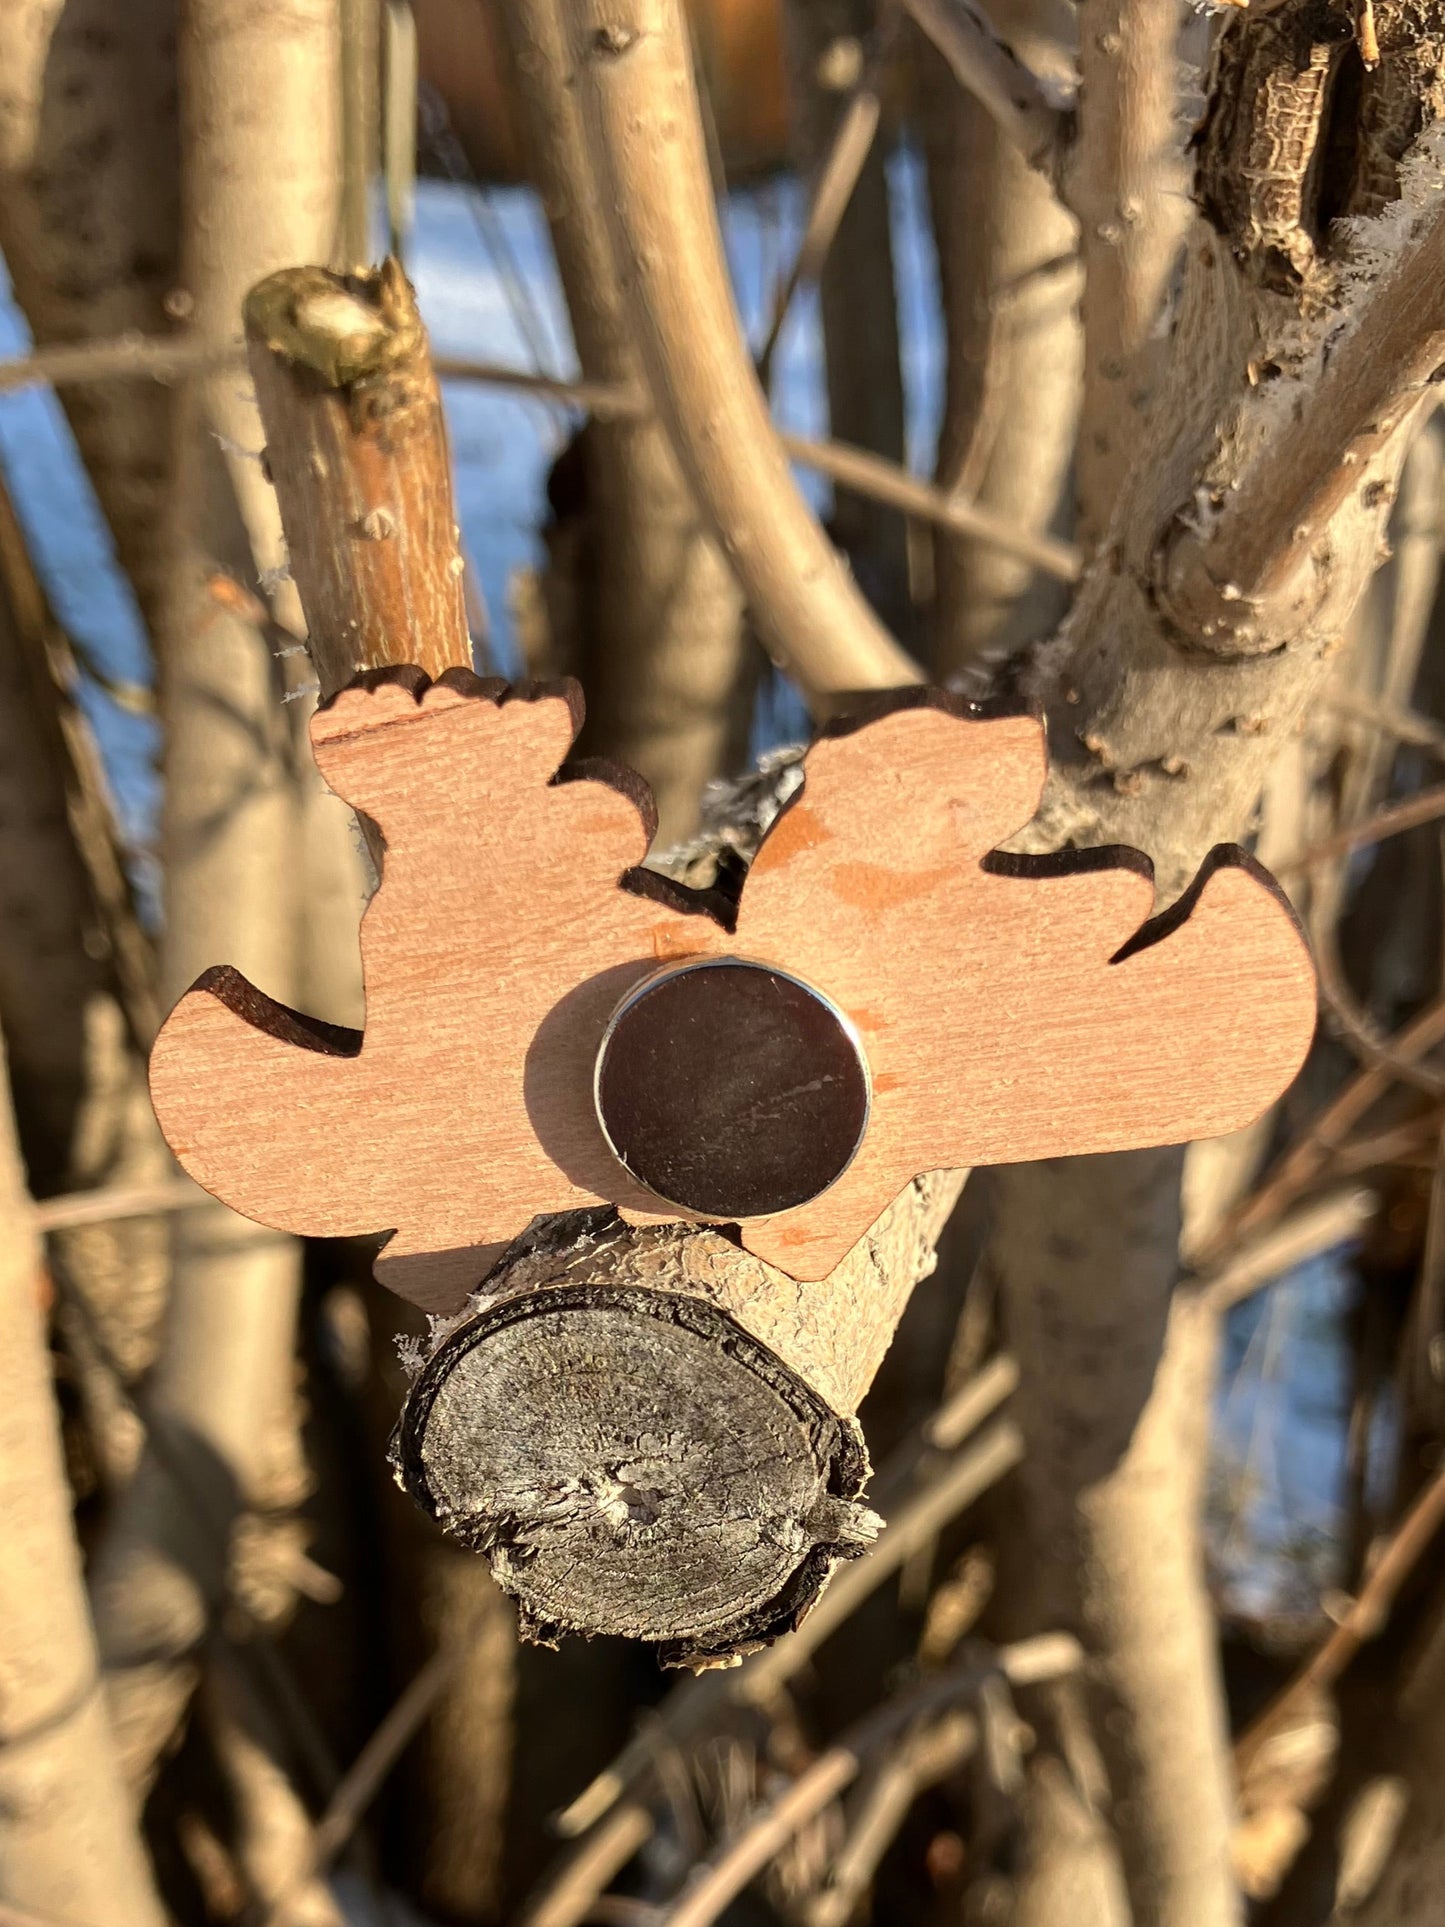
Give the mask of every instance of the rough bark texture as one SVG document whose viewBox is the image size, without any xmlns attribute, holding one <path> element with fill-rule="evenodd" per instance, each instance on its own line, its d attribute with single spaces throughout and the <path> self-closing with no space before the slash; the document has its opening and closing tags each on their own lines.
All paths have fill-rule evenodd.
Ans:
<svg viewBox="0 0 1445 1927">
<path fill-rule="evenodd" d="M 5 1525 L 0 1571 L 0 1899 L 50 1918 L 133 1927 L 163 1927 L 164 1911 L 154 1889 L 106 1717 L 75 1537 L 42 1307 L 45 1284 L 39 1239 L 33 1228 L 0 1050 L 0 1484 L 0 1509 Z"/>
<path fill-rule="evenodd" d="M 663 845 L 694 833 L 703 786 L 739 763 L 746 742 L 747 648 L 740 590 L 725 557 L 713 541 L 661 421 L 590 421 L 565 462 L 581 476 L 583 532 L 573 588 L 574 635 L 555 639 L 574 659 L 555 663 L 581 679 L 589 708 L 580 753 L 614 756 L 640 772 L 654 789 Z M 623 308 L 618 267 L 609 242 L 600 184 L 587 154 L 566 21 L 546 0 L 517 0 L 503 11 L 527 147 L 529 172 L 544 202 L 584 376 L 641 389 L 640 357 Z M 575 513 L 577 505 L 562 504 L 559 515 Z"/>
<path fill-rule="evenodd" d="M 36 341 L 47 345 L 116 337 L 130 330 L 154 336 L 169 327 L 167 299 L 176 284 L 178 253 L 178 170 L 174 42 L 178 0 L 12 0 L 0 13 L 0 243 L 17 298 Z M 154 618 L 164 574 L 163 529 L 170 391 L 144 382 L 119 380 L 70 388 L 61 398 L 116 544 L 117 555 L 148 618 Z"/>
<path fill-rule="evenodd" d="M 1048 530 L 1063 492 L 1075 436 L 1081 374 L 1076 225 L 1047 180 L 1003 133 L 986 109 L 963 91 L 941 55 L 917 35 L 913 37 L 917 106 L 927 161 L 932 220 L 938 255 L 947 349 L 945 404 L 936 468 L 937 485 L 979 503 L 1025 531 Z M 935 539 L 932 673 L 942 680 L 986 655 L 998 658 L 1047 632 L 1066 607 L 1066 588 L 988 543 L 940 533 Z M 1045 71 L 1069 59 L 1074 30 L 1066 8 L 1050 0 L 1013 0 L 990 14 L 1019 54 Z"/>
<path fill-rule="evenodd" d="M 562 1626 L 651 1639 L 674 1664 L 724 1657 L 778 1634 L 808 1610 L 836 1561 L 866 1546 L 877 1523 L 854 1502 L 868 1467 L 852 1414 L 871 1381 L 914 1284 L 933 1268 L 935 1244 L 962 1184 L 958 1173 L 913 1184 L 827 1281 L 801 1287 L 711 1230 L 625 1229 L 594 1213 L 556 1220 L 512 1249 L 433 1349 L 399 1427 L 396 1462 L 405 1485 L 448 1530 L 487 1556 L 500 1583 L 521 1600 L 524 1629 L 544 1638 Z M 585 1260 L 586 1284 L 570 1284 Z"/>
<path fill-rule="evenodd" d="M 397 662 L 399 647 L 434 679 L 450 667 L 472 668 L 445 419 L 414 292 L 395 259 L 375 271 L 342 276 L 312 266 L 287 267 L 249 290 L 244 309 L 249 358 L 266 439 L 266 468 L 274 485 L 322 698 L 327 698 L 362 671 Z"/>
<path fill-rule="evenodd" d="M 1267 771 L 1321 680 L 1373 565 L 1426 367 L 1441 356 L 1445 287 L 1430 268 L 1445 214 L 1428 150 L 1396 176 L 1396 164 L 1422 117 L 1404 113 L 1399 95 L 1419 92 L 1419 61 L 1439 58 L 1439 23 L 1380 14 L 1386 36 L 1419 37 L 1408 87 L 1400 64 L 1327 97 L 1320 73 L 1359 57 L 1311 5 L 1233 19 L 1222 33 L 1200 157 L 1202 215 L 1193 228 L 1169 378 L 1102 554 L 1058 639 L 1039 654 L 1028 683 L 1049 712 L 1054 766 L 1028 846 L 1127 841 L 1152 854 L 1162 894 L 1175 896 L 1212 842 L 1244 832 Z M 1086 1201 L 1050 1166 L 1010 1171 L 993 1255 L 1039 1396 L 1025 1401 L 1032 1552 L 1048 1568 L 1062 1528 L 1055 1493 L 1072 1497 L 1077 1568 L 1068 1582 L 1119 1712 L 1108 1746 L 1125 1804 L 1114 1809 L 1136 1920 L 1204 1927 L 1240 1917 L 1224 1854 L 1229 1817 L 1211 1707 L 1214 1667 L 1197 1574 L 1197 1435 L 1207 1330 L 1181 1305 L 1164 1346 L 1178 1171 L 1169 1157 L 1142 1154 L 1092 1163 Z M 1349 234 L 1328 227 L 1330 213 L 1367 210 L 1360 182 L 1387 179 L 1404 197 Z M 1113 1462 L 1085 1447 L 1102 1413 L 1137 1415 L 1133 1439 L 1115 1434 Z M 1390 87 L 1389 152 L 1364 105 Z M 1134 1222 L 1139 1242 L 1121 1247 L 1119 1226 Z M 1197 1748 L 1191 1780 L 1177 1768 Z"/>
<path fill-rule="evenodd" d="M 905 419 L 885 142 L 875 135 L 827 254 L 819 281 L 831 437 L 903 465 L 905 458 Z M 790 56 L 794 148 L 802 174 L 815 183 L 863 65 L 865 44 L 877 21 L 873 0 L 790 0 L 784 9 Z M 830 530 L 866 594 L 895 635 L 908 637 L 912 628 L 908 584 L 907 531 L 903 519 L 884 505 L 837 491 Z"/>
<path fill-rule="evenodd" d="M 167 918 L 161 978 L 168 1002 L 219 957 L 235 960 L 272 993 L 294 1002 L 298 982 L 301 801 L 297 756 L 268 624 L 258 616 L 259 571 L 283 559 L 275 504 L 254 453 L 262 443 L 255 408 L 232 373 L 196 378 L 182 390 L 167 519 L 167 578 L 159 629 L 166 749 L 165 842 Z M 183 10 L 179 47 L 185 192 L 183 278 L 199 334 L 231 339 L 249 283 L 287 261 L 327 254 L 335 230 L 338 176 L 336 15 L 328 0 L 304 0 L 279 17 L 240 0 L 192 0 Z M 151 1417 L 222 1521 L 253 1505 L 285 1507 L 300 1497 L 291 1381 L 301 1257 L 297 1245 L 211 1206 L 179 1219 L 169 1322 L 152 1386 Z M 193 1652 L 224 1589 L 224 1547 L 195 1530 L 194 1514 L 176 1506 L 169 1470 L 154 1450 L 147 1453 L 99 1551 L 95 1572 L 96 1617 L 129 1772 L 143 1782 L 172 1730 L 194 1683 Z"/>
</svg>

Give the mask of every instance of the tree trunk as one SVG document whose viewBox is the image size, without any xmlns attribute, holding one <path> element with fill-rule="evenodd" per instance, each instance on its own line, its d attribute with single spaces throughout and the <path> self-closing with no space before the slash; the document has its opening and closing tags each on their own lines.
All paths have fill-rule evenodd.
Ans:
<svg viewBox="0 0 1445 1927">
<path fill-rule="evenodd" d="M 905 413 L 885 143 L 875 135 L 823 266 L 819 284 L 831 438 L 872 452 L 902 466 L 905 460 Z M 801 174 L 813 180 L 827 155 L 851 89 L 863 67 L 868 39 L 876 29 L 876 7 L 868 0 L 787 0 L 784 10 L 790 54 L 794 144 Z M 912 631 L 906 524 L 898 512 L 837 489 L 830 529 L 865 593 L 894 634 L 908 642 Z"/>
<path fill-rule="evenodd" d="M 589 423 L 580 436 L 583 535 L 574 654 L 559 664 L 579 675 L 589 712 L 578 752 L 616 757 L 642 773 L 655 793 L 662 847 L 694 833 L 703 785 L 739 764 L 746 749 L 749 674 L 740 590 L 677 465 L 665 426 L 654 419 Z M 549 6 L 538 0 L 518 0 L 503 10 L 532 177 L 546 210 L 582 369 L 587 377 L 641 388 L 639 356 L 625 317 L 598 184 L 584 150 L 571 56 Z"/>
<path fill-rule="evenodd" d="M 130 1927 L 162 1927 L 166 1915 L 156 1894 L 107 1721 L 74 1532 L 42 1307 L 45 1288 L 40 1242 L 34 1229 L 0 1051 L 0 1512 L 6 1525 L 0 1567 L 0 1902 L 66 1921 Z"/>
<path fill-rule="evenodd" d="M 1049 713 L 1054 763 L 1028 848 L 1126 841 L 1152 854 L 1162 897 L 1176 896 L 1213 842 L 1245 831 L 1268 769 L 1326 674 L 1341 631 L 1374 566 L 1399 467 L 1445 336 L 1445 220 L 1427 168 L 1398 165 L 1421 123 L 1422 68 L 1439 44 L 1392 8 L 1380 31 L 1400 57 L 1361 79 L 1363 110 L 1322 89 L 1324 71 L 1358 59 L 1352 45 L 1316 40 L 1309 9 L 1291 5 L 1224 29 L 1200 153 L 1199 197 L 1170 372 L 1102 554 L 1058 639 L 1040 651 L 1028 682 Z M 1177 1160 L 1146 1152 L 1091 1162 L 1084 1200 L 1075 1178 L 1047 1166 L 1009 1172 L 993 1257 L 1040 1396 L 1027 1402 L 1030 1554 L 1051 1568 L 1064 1505 L 1072 1505 L 1076 1571 L 1060 1576 L 1091 1635 L 1118 1715 L 1108 1739 L 1123 1805 L 1114 1810 L 1137 1921 L 1200 1927 L 1237 1920 L 1241 1909 L 1224 1858 L 1230 1816 L 1214 1701 L 1215 1661 L 1199 1579 L 1197 1494 L 1210 1334 L 1185 1304 L 1164 1324 L 1176 1263 Z M 1297 113 L 1302 140 L 1289 154 L 1291 195 L 1257 184 L 1248 158 L 1273 140 L 1280 111 Z M 1114 1458 L 1083 1448 L 1103 1414 L 1137 1415 L 1137 1431 L 1115 1435 Z M 1363 216 L 1349 267 L 1321 209 Z M 1327 125 L 1333 100 L 1362 115 L 1358 148 Z M 1185 1725 L 1198 1750 L 1188 1782 L 1179 1771 Z"/>
<path fill-rule="evenodd" d="M 912 38 L 918 114 L 927 158 L 930 202 L 939 269 L 947 353 L 945 400 L 936 467 L 937 485 L 977 501 L 1025 530 L 1046 531 L 1056 518 L 1074 446 L 1082 367 L 1076 225 L 1045 177 L 1010 143 L 979 101 L 964 93 L 941 55 L 916 32 Z M 939 532 L 935 539 L 931 672 L 942 681 L 981 659 L 999 660 L 1051 630 L 1066 606 L 1067 588 L 989 544 Z M 1010 0 L 990 16 L 1023 58 L 1048 71 L 1070 60 L 1074 31 L 1067 9 L 1053 0 Z"/>
<path fill-rule="evenodd" d="M 95 747 L 67 689 L 75 668 L 32 569 L 8 495 L 0 484 L 0 1025 L 10 1050 L 17 1125 L 34 1196 L 99 1186 L 161 1183 L 172 1167 L 148 1101 L 142 1053 L 153 1022 L 153 960 L 130 901 Z M 167 1229 L 157 1220 L 134 1219 L 56 1234 L 55 1254 L 67 1280 L 85 1297 L 86 1312 L 65 1303 L 59 1316 L 74 1358 L 102 1478 L 116 1485 L 133 1470 L 139 1441 L 133 1420 L 117 1397 L 112 1375 L 91 1357 L 97 1338 L 124 1375 L 134 1380 L 152 1357 L 168 1267 Z"/>
<path fill-rule="evenodd" d="M 177 290 L 179 173 L 175 103 L 175 0 L 6 0 L 0 14 L 0 245 L 20 305 L 37 343 L 48 344 L 163 332 L 188 312 Z M 60 396 L 115 541 L 117 555 L 148 621 L 154 623 L 164 585 L 165 461 L 174 396 L 169 388 L 122 378 L 70 387 Z"/>
<path fill-rule="evenodd" d="M 300 906 L 296 892 L 302 831 L 297 751 L 267 623 L 256 615 L 260 572 L 283 558 L 275 502 L 256 456 L 263 441 L 254 405 L 231 372 L 192 379 L 182 392 L 167 524 L 167 576 L 158 629 L 166 743 L 165 842 L 167 913 L 161 977 L 168 1002 L 218 958 L 233 960 L 288 1003 L 298 994 Z M 179 40 L 183 168 L 183 281 L 197 331 L 224 340 L 237 333 L 245 290 L 265 271 L 331 252 L 338 207 L 337 20 L 331 0 L 303 0 L 280 20 L 240 0 L 187 0 Z M 165 1339 L 152 1386 L 151 1416 L 218 1518 L 294 1504 L 302 1492 L 292 1384 L 300 1247 L 214 1206 L 184 1214 L 177 1226 L 172 1297 Z M 195 1682 L 194 1652 L 223 1589 L 224 1548 L 197 1531 L 192 1513 L 176 1506 L 168 1469 L 148 1451 L 96 1559 L 97 1621 L 130 1775 L 144 1783 Z"/>
</svg>

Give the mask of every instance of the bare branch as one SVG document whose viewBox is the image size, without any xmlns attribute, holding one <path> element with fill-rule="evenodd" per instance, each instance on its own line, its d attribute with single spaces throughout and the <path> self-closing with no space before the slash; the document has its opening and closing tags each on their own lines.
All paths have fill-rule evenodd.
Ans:
<svg viewBox="0 0 1445 1927">
<path fill-rule="evenodd" d="M 974 0 L 901 0 L 908 13 L 948 63 L 962 87 L 977 100 L 1031 166 L 1051 175 L 1057 171 L 1072 135 L 1073 115 L 1052 102 L 1040 81 L 1002 39 Z"/>
<path fill-rule="evenodd" d="M 283 269 L 252 288 L 244 303 L 248 350 L 291 562 L 323 695 L 331 695 L 360 671 L 401 661 L 416 663 L 435 679 L 449 667 L 472 667 L 445 426 L 438 389 L 413 291 L 394 259 L 373 274 L 341 277 L 318 268 Z"/>
<path fill-rule="evenodd" d="M 875 140 L 881 113 L 881 81 L 895 41 L 897 11 L 891 7 L 880 25 L 864 69 L 838 119 L 829 148 L 812 187 L 804 231 L 795 258 L 775 294 L 767 336 L 757 358 L 759 381 L 767 389 L 772 362 L 787 314 L 799 287 L 819 277 Z"/>
<path fill-rule="evenodd" d="M 1085 0 L 1080 10 L 1078 138 L 1068 171 L 1067 201 L 1078 218 L 1085 273 L 1082 305 L 1085 357 L 1076 482 L 1082 532 L 1088 545 L 1101 538 L 1124 476 L 1137 453 L 1152 393 L 1151 334 L 1187 222 L 1177 71 L 1182 8 L 1177 0 Z"/>
<path fill-rule="evenodd" d="M 919 680 L 919 671 L 873 616 L 794 485 L 739 329 L 721 246 L 687 43 L 676 0 L 593 0 L 586 9 L 563 9 L 578 40 L 578 71 L 632 321 L 662 414 L 688 477 L 744 587 L 756 620 L 771 650 L 815 701 L 849 689 L 896 686 Z"/>
<path fill-rule="evenodd" d="M 165 1913 L 155 1891 L 107 1720 L 75 1536 L 42 1305 L 41 1251 L 24 1185 L 3 1053 L 0 1048 L 0 1509 L 6 1525 L 0 1567 L 0 1858 L 8 1899 L 80 1923 L 111 1921 L 118 1927 L 160 1927 Z"/>
<path fill-rule="evenodd" d="M 1293 1711 L 1333 1685 L 1366 1642 L 1381 1632 L 1401 1587 L 1445 1523 L 1445 1470 L 1439 1470 L 1420 1492 L 1372 1566 L 1361 1591 L 1299 1672 L 1248 1726 L 1235 1745 L 1236 1768 L 1242 1776 L 1267 1741 L 1286 1722 Z"/>
<path fill-rule="evenodd" d="M 783 431 L 778 439 L 791 458 L 828 476 L 845 487 L 868 494 L 922 520 L 989 543 L 1002 552 L 1016 556 L 1061 581 L 1076 582 L 1082 572 L 1082 554 L 1073 544 L 1049 536 L 1033 534 L 963 497 L 947 493 L 920 480 L 895 465 L 857 449 L 835 442 L 821 443 Z"/>
<path fill-rule="evenodd" d="M 1445 360 L 1445 198 L 1437 183 L 1445 151 L 1445 134 L 1422 139 L 1406 182 L 1406 200 L 1358 231 L 1359 261 L 1344 269 L 1340 305 L 1313 345 L 1322 366 L 1268 384 L 1260 393 L 1261 428 L 1217 509 L 1196 526 L 1176 521 L 1159 583 L 1170 615 L 1220 655 L 1260 649 L 1271 609 L 1284 598 L 1310 603 L 1319 593 L 1313 582 L 1332 566 L 1323 544 L 1332 518 L 1350 496 L 1366 486 L 1370 471 L 1429 397 L 1429 387 Z"/>
<path fill-rule="evenodd" d="M 1327 1195 L 1307 1205 L 1282 1222 L 1241 1245 L 1225 1263 L 1199 1279 L 1211 1308 L 1223 1312 L 1301 1263 L 1361 1233 L 1379 1207 L 1375 1191 L 1355 1185 Z"/>
<path fill-rule="evenodd" d="M 1062 581 L 1077 581 L 1083 563 L 1077 547 L 1055 538 L 1036 536 L 962 496 L 933 487 L 896 464 L 839 443 L 782 433 L 779 440 L 791 460 L 829 476 L 853 491 L 898 508 L 901 512 L 989 543 Z M 196 339 L 137 338 L 71 350 L 49 351 L 0 363 L 0 392 L 43 383 L 58 385 L 124 378 L 176 379 L 187 373 L 244 365 L 246 350 L 242 340 L 219 348 Z M 647 395 L 624 383 L 601 380 L 567 381 L 468 357 L 432 355 L 431 366 L 440 379 L 480 382 L 560 401 L 608 422 L 645 419 L 651 412 Z"/>
<path fill-rule="evenodd" d="M 1001 1649 L 988 1660 L 973 1658 L 944 1675 L 895 1698 L 853 1726 L 736 1836 L 716 1859 L 697 1870 L 680 1900 L 663 1915 L 663 1927 L 708 1927 L 790 1839 L 856 1777 L 864 1757 L 921 1714 L 971 1695 L 995 1671 L 1014 1684 L 1033 1684 L 1071 1674 L 1082 1662 L 1082 1651 L 1071 1635 L 1046 1634 Z"/>
</svg>

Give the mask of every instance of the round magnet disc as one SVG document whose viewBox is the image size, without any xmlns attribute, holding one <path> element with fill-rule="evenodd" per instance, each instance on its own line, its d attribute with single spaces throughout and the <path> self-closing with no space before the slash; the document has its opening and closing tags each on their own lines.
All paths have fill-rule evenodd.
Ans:
<svg viewBox="0 0 1445 1927">
<path fill-rule="evenodd" d="M 594 1083 L 597 1114 L 613 1152 L 632 1175 L 663 1202 L 703 1217 L 727 1221 L 768 1215 L 805 1203 L 827 1189 L 847 1168 L 863 1140 L 869 1113 L 869 1072 L 861 1045 L 848 1018 L 817 988 L 773 966 L 727 957 L 684 963 L 656 974 L 632 990 L 611 1019 L 598 1054 Z"/>
</svg>

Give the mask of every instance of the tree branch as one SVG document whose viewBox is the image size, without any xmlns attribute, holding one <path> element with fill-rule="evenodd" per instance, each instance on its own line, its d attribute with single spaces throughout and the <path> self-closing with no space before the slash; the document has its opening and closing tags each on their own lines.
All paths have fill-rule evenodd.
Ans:
<svg viewBox="0 0 1445 1927">
<path fill-rule="evenodd" d="M 919 672 L 869 610 L 793 483 L 739 329 L 723 258 L 687 42 L 675 0 L 591 0 L 584 10 L 562 9 L 577 50 L 577 71 L 632 324 L 680 461 L 741 581 L 766 644 L 817 704 L 842 691 L 918 681 Z"/>
<path fill-rule="evenodd" d="M 341 277 L 316 267 L 286 268 L 251 288 L 244 309 L 248 354 L 267 443 L 266 453 L 323 697 L 333 694 L 361 671 L 402 661 L 417 663 L 434 679 L 451 667 L 472 667 L 444 415 L 413 290 L 396 262 L 391 259 L 373 273 Z"/>
<path fill-rule="evenodd" d="M 1003 40 L 974 0 L 901 0 L 909 14 L 947 62 L 961 86 L 976 99 L 1030 165 L 1050 175 L 1057 173 L 1073 133 L 1073 114 L 1051 101 L 1040 81 Z"/>
</svg>

